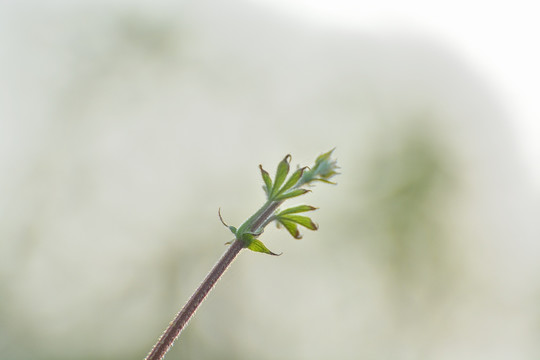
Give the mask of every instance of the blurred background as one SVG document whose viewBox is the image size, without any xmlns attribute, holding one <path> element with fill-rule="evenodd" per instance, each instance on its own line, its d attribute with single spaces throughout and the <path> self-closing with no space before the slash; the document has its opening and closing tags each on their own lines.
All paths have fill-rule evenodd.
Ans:
<svg viewBox="0 0 540 360">
<path fill-rule="evenodd" d="M 258 163 L 271 172 L 286 153 L 293 154 L 293 164 L 310 165 L 317 155 L 334 147 L 342 172 L 335 187 L 323 184 L 299 201 L 321 208 L 312 217 L 321 225 L 318 232 L 304 231 L 304 240 L 295 241 L 283 230 L 268 229 L 261 240 L 281 258 L 244 251 L 207 299 L 166 359 L 538 359 L 540 355 L 540 284 L 538 126 L 536 48 L 531 25 L 532 10 L 506 1 L 487 10 L 483 1 L 459 2 L 442 9 L 419 1 L 406 6 L 391 3 L 303 1 L 112 1 L 0 1 L 0 354 L 1 359 L 142 359 L 221 254 L 232 235 L 218 222 L 218 207 L 229 224 L 239 225 L 264 202 Z"/>
</svg>

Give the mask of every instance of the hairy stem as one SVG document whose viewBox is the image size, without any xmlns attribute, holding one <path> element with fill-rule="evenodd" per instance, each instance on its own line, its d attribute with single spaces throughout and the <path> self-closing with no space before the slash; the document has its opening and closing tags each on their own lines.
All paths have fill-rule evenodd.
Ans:
<svg viewBox="0 0 540 360">
<path fill-rule="evenodd" d="M 212 269 L 198 288 L 167 328 L 145 359 L 148 360 L 158 360 L 162 359 L 182 330 L 194 314 L 197 309 L 213 287 L 245 245 L 241 241 L 235 240 Z"/>
<path fill-rule="evenodd" d="M 249 230 L 247 231 L 256 233 L 260 229 L 273 214 L 276 210 L 283 202 L 283 201 L 276 202 L 274 201 L 275 202 L 270 202 L 268 205 L 263 208 L 259 216 L 255 219 L 253 221 L 249 226 Z"/>
<path fill-rule="evenodd" d="M 162 359 L 193 315 L 202 302 L 219 279 L 245 245 L 243 241 L 236 239 L 208 274 L 196 291 L 169 325 L 152 349 L 145 360 L 158 360 Z M 259 210 L 255 216 L 247 224 L 247 232 L 256 232 L 261 226 L 273 213 L 282 202 L 280 202 L 269 202 Z"/>
<path fill-rule="evenodd" d="M 278 255 L 267 249 L 265 245 L 256 238 L 261 234 L 268 223 L 274 220 L 279 220 L 296 239 L 301 238 L 296 225 L 303 226 L 315 231 L 317 227 L 308 217 L 297 215 L 290 215 L 316 209 L 311 206 L 302 206 L 289 209 L 289 216 L 280 218 L 275 216 L 278 207 L 287 199 L 305 194 L 308 190 L 304 189 L 300 191 L 295 190 L 306 184 L 316 181 L 331 182 L 327 180 L 338 174 L 336 161 L 330 158 L 333 149 L 317 158 L 312 169 L 304 172 L 307 167 L 296 170 L 286 182 L 291 156 L 287 155 L 279 164 L 274 181 L 270 177 L 266 171 L 260 166 L 261 173 L 263 178 L 268 199 L 262 207 L 237 229 L 224 223 L 219 212 L 222 223 L 234 233 L 236 237 L 232 244 L 213 268 L 195 292 L 169 325 L 147 356 L 145 360 L 161 360 L 216 283 L 243 248 L 272 255 Z"/>
</svg>

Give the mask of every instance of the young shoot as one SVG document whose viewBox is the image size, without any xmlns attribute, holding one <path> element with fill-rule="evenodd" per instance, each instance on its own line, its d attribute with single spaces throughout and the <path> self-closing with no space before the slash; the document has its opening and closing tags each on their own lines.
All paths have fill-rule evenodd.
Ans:
<svg viewBox="0 0 540 360">
<path fill-rule="evenodd" d="M 318 226 L 304 213 L 318 209 L 309 205 L 300 205 L 282 210 L 278 209 L 287 200 L 301 196 L 310 191 L 306 187 L 318 182 L 336 184 L 329 180 L 338 174 L 337 161 L 332 158 L 333 149 L 317 157 L 312 167 L 299 167 L 289 175 L 291 156 L 287 155 L 278 165 L 273 180 L 268 172 L 259 165 L 262 178 L 264 183 L 263 188 L 266 194 L 267 200 L 256 212 L 237 228 L 226 224 L 218 210 L 220 221 L 234 234 L 235 238 L 228 243 L 230 246 L 218 262 L 211 270 L 195 292 L 169 325 L 147 356 L 145 360 L 157 360 L 163 358 L 194 313 L 213 287 L 242 249 L 246 248 L 250 250 L 276 256 L 282 254 L 277 254 L 271 251 L 258 239 L 263 233 L 266 226 L 272 222 L 276 222 L 278 226 L 284 228 L 296 239 L 302 239 L 298 226 L 317 231 Z"/>
</svg>

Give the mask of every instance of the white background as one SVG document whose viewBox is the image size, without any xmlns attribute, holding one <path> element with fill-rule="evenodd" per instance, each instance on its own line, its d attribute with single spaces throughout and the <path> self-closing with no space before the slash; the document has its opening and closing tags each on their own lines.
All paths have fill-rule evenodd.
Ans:
<svg viewBox="0 0 540 360">
<path fill-rule="evenodd" d="M 336 0 L 252 0 L 269 8 L 318 26 L 325 26 L 346 31 L 377 32 L 385 31 L 415 33 L 443 43 L 465 61 L 491 85 L 492 89 L 508 113 L 508 117 L 514 130 L 522 160 L 537 190 L 540 188 L 540 109 L 538 105 L 540 90 L 540 53 L 539 49 L 540 27 L 538 2 L 525 0 L 515 1 L 467 1 L 461 0 L 445 2 L 418 0 L 405 2 L 392 0 L 372 1 Z"/>
</svg>

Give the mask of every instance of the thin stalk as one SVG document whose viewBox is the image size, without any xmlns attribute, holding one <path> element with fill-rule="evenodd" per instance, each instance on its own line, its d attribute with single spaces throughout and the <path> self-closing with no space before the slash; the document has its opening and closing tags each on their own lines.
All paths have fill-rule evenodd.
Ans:
<svg viewBox="0 0 540 360">
<path fill-rule="evenodd" d="M 211 270 L 195 292 L 169 325 L 152 349 L 145 360 L 161 360 L 194 314 L 200 305 L 217 282 L 245 245 L 243 241 L 236 239 Z M 254 232 L 259 229 L 264 222 L 268 219 L 282 202 L 269 202 L 258 211 L 252 219 L 248 220 L 247 225 L 247 232 Z"/>
<path fill-rule="evenodd" d="M 258 217 L 254 219 L 252 223 L 250 223 L 248 228 L 248 232 L 256 233 L 261 230 L 264 226 L 263 226 L 276 210 L 284 201 L 280 201 L 278 202 L 274 201 L 270 202 L 261 209 Z"/>
<path fill-rule="evenodd" d="M 296 239 L 301 237 L 298 232 L 297 225 L 301 225 L 315 231 L 317 228 L 308 217 L 296 215 L 281 219 L 274 217 L 274 214 L 278 208 L 286 199 L 304 194 L 307 190 L 303 192 L 293 190 L 317 180 L 329 183 L 328 179 L 337 174 L 337 168 L 336 161 L 330 158 L 333 150 L 317 157 L 313 169 L 303 173 L 305 167 L 298 170 L 290 176 L 288 182 L 284 182 L 289 171 L 290 154 L 279 163 L 274 183 L 270 178 L 267 172 L 260 166 L 261 171 L 266 188 L 268 199 L 263 206 L 237 229 L 235 227 L 226 225 L 220 217 L 224 225 L 235 234 L 236 239 L 232 243 L 230 247 L 212 269 L 195 292 L 169 325 L 145 359 L 150 360 L 161 360 L 169 349 L 205 298 L 239 253 L 244 248 L 272 255 L 278 255 L 267 249 L 265 245 L 256 238 L 261 235 L 266 225 L 273 220 L 279 220 Z M 294 213 L 314 210 L 314 207 L 308 206 L 300 210 L 295 209 Z"/>
<path fill-rule="evenodd" d="M 181 310 L 176 316 L 159 339 L 145 359 L 148 360 L 161 360 L 179 335 L 182 330 L 219 279 L 244 247 L 244 243 L 239 240 L 235 240 L 208 274 L 204 280 Z"/>
</svg>

